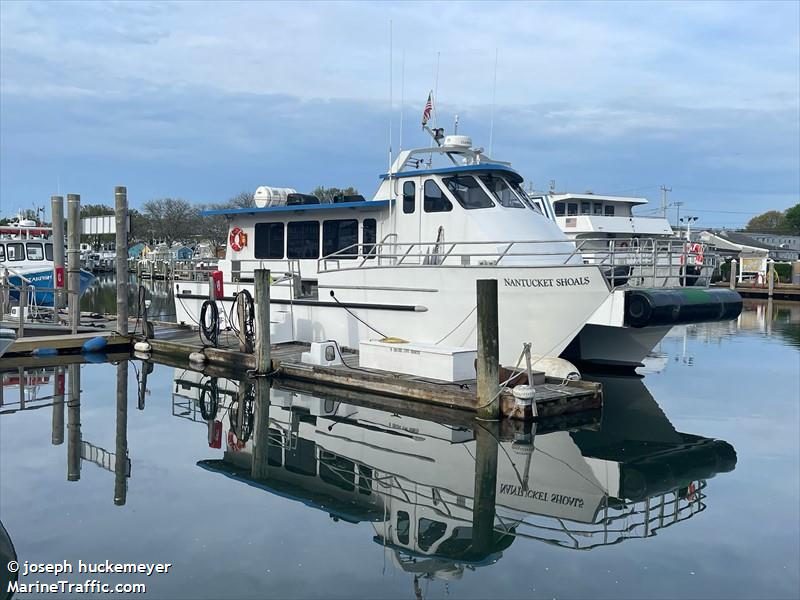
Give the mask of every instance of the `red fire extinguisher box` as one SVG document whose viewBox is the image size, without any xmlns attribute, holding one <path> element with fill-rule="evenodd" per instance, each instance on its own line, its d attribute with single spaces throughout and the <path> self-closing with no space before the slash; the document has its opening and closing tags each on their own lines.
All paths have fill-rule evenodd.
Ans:
<svg viewBox="0 0 800 600">
<path fill-rule="evenodd" d="M 213 299 L 222 299 L 224 295 L 223 279 L 223 275 L 222 271 L 213 271 L 211 275 L 213 290 Z"/>
</svg>

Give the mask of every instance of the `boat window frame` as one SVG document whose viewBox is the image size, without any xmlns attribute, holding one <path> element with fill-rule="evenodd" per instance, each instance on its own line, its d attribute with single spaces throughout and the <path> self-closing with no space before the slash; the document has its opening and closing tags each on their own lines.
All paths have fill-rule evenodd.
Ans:
<svg viewBox="0 0 800 600">
<path fill-rule="evenodd" d="M 290 221 L 286 223 L 286 258 L 290 259 L 309 260 L 316 260 L 320 258 L 321 244 L 321 228 L 319 220 L 304 220 L 302 221 Z M 293 225 L 298 226 L 307 227 L 311 225 L 316 225 L 316 236 L 306 236 L 302 240 L 304 249 L 312 244 L 315 237 L 316 249 L 316 255 L 310 256 L 305 252 L 301 255 L 294 256 L 290 251 L 291 237 L 290 233 Z"/>
<path fill-rule="evenodd" d="M 322 222 L 322 257 L 328 256 L 337 252 L 336 258 L 343 259 L 354 259 L 358 257 L 359 231 L 359 219 L 351 218 L 349 219 L 327 219 Z M 355 223 L 354 238 L 354 242 L 343 245 L 339 243 L 341 236 L 341 228 L 343 223 Z M 334 223 L 338 224 L 336 232 L 336 247 L 329 251 L 326 247 L 326 227 Z M 347 253 L 339 252 L 347 248 L 351 248 Z"/>
<path fill-rule="evenodd" d="M 6 262 L 23 262 L 25 259 L 25 245 L 21 242 L 10 242 L 6 244 Z M 11 247 L 19 247 L 18 253 L 14 255 L 17 257 L 12 257 L 8 251 Z"/>
<path fill-rule="evenodd" d="M 53 250 L 53 244 L 50 242 L 46 242 L 45 245 L 45 260 L 52 262 L 54 260 L 53 255 L 54 257 Z"/>
<path fill-rule="evenodd" d="M 5 260 L 5 244 L 0 244 L 0 262 L 4 262 Z"/>
<path fill-rule="evenodd" d="M 612 204 L 605 204 L 604 207 L 604 211 L 603 216 L 614 217 L 615 215 L 615 206 Z"/>
<path fill-rule="evenodd" d="M 583 215 L 591 215 L 592 204 L 591 201 L 581 201 L 580 204 L 580 214 Z"/>
<path fill-rule="evenodd" d="M 284 260 L 286 253 L 286 228 L 284 222 L 268 222 L 255 223 L 254 228 L 253 254 L 254 258 L 261 260 Z M 272 252 L 272 232 L 267 237 L 267 256 L 259 256 L 259 246 L 258 242 L 260 238 L 259 228 L 266 226 L 272 228 L 280 227 L 281 236 L 281 252 L 280 256 L 274 256 Z"/>
<path fill-rule="evenodd" d="M 601 202 L 593 202 L 592 213 L 593 215 L 598 216 L 602 216 L 603 214 L 603 203 Z"/>
<path fill-rule="evenodd" d="M 579 208 L 578 203 L 574 202 L 570 202 L 568 203 L 567 204 L 567 209 L 566 216 L 578 216 L 578 212 Z"/>
<path fill-rule="evenodd" d="M 465 210 L 477 210 L 494 208 L 498 205 L 492 199 L 491 194 L 481 182 L 479 179 L 470 174 L 462 174 L 456 173 L 441 179 L 444 187 Z M 451 181 L 456 187 L 460 184 L 470 190 L 468 198 L 463 198 L 461 194 L 458 190 L 451 187 Z M 473 192 L 476 189 L 478 193 L 476 198 L 478 201 L 485 200 L 489 204 L 477 205 L 469 205 L 468 200 L 473 200 Z M 460 182 L 469 182 L 470 180 L 474 183 L 476 187 L 471 187 L 467 184 Z"/>
<path fill-rule="evenodd" d="M 557 217 L 562 217 L 566 216 L 566 203 L 562 201 L 558 201 L 553 203 L 555 215 Z"/>
<path fill-rule="evenodd" d="M 423 184 L 423 209 L 425 213 L 429 213 L 431 214 L 445 212 L 452 212 L 453 208 L 453 205 L 445 191 L 439 184 L 438 180 L 432 177 L 426 179 Z M 441 208 L 434 209 L 434 199 L 428 200 L 429 197 L 427 189 L 430 182 L 440 193 Z"/>
<path fill-rule="evenodd" d="M 402 206 L 403 214 L 414 214 L 416 210 L 416 183 L 413 181 L 404 181 L 402 189 Z M 411 186 L 411 191 L 409 194 L 406 190 L 407 186 Z"/>
<path fill-rule="evenodd" d="M 25 254 L 28 261 L 37 262 L 44 261 L 44 248 L 42 242 L 26 242 L 25 247 Z M 36 249 L 37 246 L 40 254 L 38 258 L 32 258 L 30 254 L 30 249 L 32 248 Z"/>
<path fill-rule="evenodd" d="M 478 176 L 477 179 L 488 192 L 491 198 L 492 196 L 496 204 L 502 207 L 507 208 L 519 209 L 532 208 L 532 205 L 526 203 L 514 189 L 514 188 L 505 177 L 489 173 L 485 173 Z M 507 204 L 502 201 L 500 195 L 487 183 L 486 179 L 493 180 L 500 180 L 506 187 L 511 196 L 512 202 Z"/>
<path fill-rule="evenodd" d="M 371 259 L 375 258 L 375 248 L 377 241 L 377 219 L 373 218 L 364 218 L 361 225 L 362 233 L 362 253 L 367 259 Z M 368 229 L 367 222 L 371 223 L 370 230 L 371 228 L 372 239 L 368 241 L 367 236 Z"/>
</svg>

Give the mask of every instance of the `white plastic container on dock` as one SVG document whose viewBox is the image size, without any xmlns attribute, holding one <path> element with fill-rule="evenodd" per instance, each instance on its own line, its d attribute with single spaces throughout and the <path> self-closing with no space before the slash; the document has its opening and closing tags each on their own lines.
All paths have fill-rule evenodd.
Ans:
<svg viewBox="0 0 800 600">
<path fill-rule="evenodd" d="M 452 382 L 475 379 L 476 375 L 475 364 L 478 351 L 464 347 L 439 346 L 431 343 L 411 342 L 398 343 L 375 340 L 359 342 L 359 363 L 361 367 L 371 368 Z"/>
</svg>

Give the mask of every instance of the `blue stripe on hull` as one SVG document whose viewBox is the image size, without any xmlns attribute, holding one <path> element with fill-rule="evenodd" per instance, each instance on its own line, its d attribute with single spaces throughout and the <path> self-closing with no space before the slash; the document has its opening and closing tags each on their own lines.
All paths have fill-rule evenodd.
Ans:
<svg viewBox="0 0 800 600">
<path fill-rule="evenodd" d="M 35 288 L 51 288 L 54 286 L 53 281 L 53 270 L 31 273 L 25 273 L 25 277 Z M 50 291 L 37 291 L 35 295 L 36 299 L 36 304 L 40 306 L 53 306 L 53 293 Z M 80 291 L 82 295 L 95 279 L 94 275 L 88 271 L 80 270 Z M 21 285 L 22 281 L 18 275 L 9 276 L 9 280 L 12 284 L 17 286 Z M 11 291 L 11 295 L 14 299 L 18 299 L 18 293 Z"/>
</svg>

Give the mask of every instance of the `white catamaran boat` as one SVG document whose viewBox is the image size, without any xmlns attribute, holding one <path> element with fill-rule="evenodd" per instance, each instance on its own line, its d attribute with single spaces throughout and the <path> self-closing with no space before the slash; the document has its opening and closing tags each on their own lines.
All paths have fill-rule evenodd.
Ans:
<svg viewBox="0 0 800 600">
<path fill-rule="evenodd" d="M 38 289 L 31 296 L 30 304 L 34 303 L 39 306 L 53 306 L 54 273 L 52 229 L 38 225 L 34 220 L 19 218 L 16 222 L 0 227 L 0 280 L 6 279 L 13 287 L 18 287 L 23 283 Z M 93 274 L 81 269 L 80 276 L 80 292 L 84 292 L 95 278 Z M 12 289 L 11 295 L 16 298 L 19 294 Z"/>
<path fill-rule="evenodd" d="M 531 201 L 521 187 L 522 178 L 509 164 L 489 158 L 464 135 L 445 136 L 437 129 L 436 146 L 402 151 L 383 180 L 372 200 L 349 196 L 330 203 L 289 190 L 263 187 L 256 191 L 254 208 L 206 211 L 205 215 L 223 215 L 230 220 L 227 257 L 220 261 L 226 295 L 217 301 L 224 326 L 230 326 L 233 295 L 246 289 L 252 293 L 254 269 L 271 269 L 272 342 L 336 340 L 342 346 L 357 347 L 361 340 L 389 337 L 454 347 L 476 347 L 476 279 L 498 280 L 500 323 L 500 359 L 503 364 L 514 365 L 524 342 L 532 341 L 534 354 L 556 356 L 566 350 L 590 320 L 606 328 L 596 340 L 580 341 L 577 357 L 637 366 L 673 323 L 679 311 L 659 311 L 664 298 L 629 301 L 627 281 L 617 280 L 613 253 L 605 260 L 585 261 L 576 245 Z M 209 297 L 208 281 L 175 281 L 177 321 L 199 324 L 201 307 Z M 734 318 L 740 310 L 710 296 L 703 302 L 710 311 L 695 311 L 694 317 Z M 636 320 L 633 327 L 626 322 L 629 316 Z"/>
</svg>

